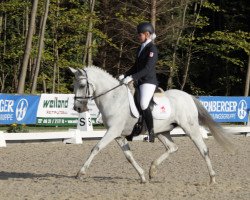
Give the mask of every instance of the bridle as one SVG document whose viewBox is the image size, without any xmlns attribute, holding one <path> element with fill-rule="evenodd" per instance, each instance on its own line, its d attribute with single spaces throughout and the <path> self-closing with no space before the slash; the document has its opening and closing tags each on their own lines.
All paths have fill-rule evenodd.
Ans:
<svg viewBox="0 0 250 200">
<path fill-rule="evenodd" d="M 79 81 L 85 79 L 86 81 L 86 94 L 85 98 L 84 96 L 75 96 L 74 99 L 75 101 L 86 100 L 93 100 L 102 96 L 115 89 L 123 85 L 123 83 L 121 83 L 118 85 L 100 94 L 95 96 L 91 95 L 90 94 L 90 85 L 92 85 L 93 89 L 94 87 L 92 83 L 89 83 L 88 78 L 88 76 L 86 70 L 83 69 L 83 70 L 85 73 L 86 77 L 77 79 L 77 81 Z M 92 90 L 94 91 L 94 89 Z"/>
</svg>

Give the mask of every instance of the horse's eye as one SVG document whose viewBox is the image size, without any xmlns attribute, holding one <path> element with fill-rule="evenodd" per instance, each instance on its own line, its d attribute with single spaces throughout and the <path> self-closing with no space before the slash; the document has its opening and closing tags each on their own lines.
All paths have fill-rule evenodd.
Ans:
<svg viewBox="0 0 250 200">
<path fill-rule="evenodd" d="M 85 85 L 79 85 L 79 89 L 84 89 Z"/>
</svg>

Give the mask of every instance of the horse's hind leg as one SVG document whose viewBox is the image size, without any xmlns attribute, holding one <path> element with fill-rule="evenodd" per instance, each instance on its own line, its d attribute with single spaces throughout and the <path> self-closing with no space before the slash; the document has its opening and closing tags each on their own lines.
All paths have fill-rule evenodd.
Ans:
<svg viewBox="0 0 250 200">
<path fill-rule="evenodd" d="M 164 153 L 158 158 L 151 163 L 151 166 L 149 172 L 149 177 L 150 179 L 154 177 L 156 173 L 156 169 L 163 161 L 167 159 L 170 154 L 176 152 L 178 149 L 177 145 L 174 143 L 170 135 L 170 132 L 164 132 L 166 133 L 161 133 L 157 135 L 158 138 L 163 144 L 166 148 L 166 152 Z"/>
<path fill-rule="evenodd" d="M 213 169 L 209 155 L 209 151 L 202 137 L 202 134 L 201 134 L 199 125 L 197 124 L 198 125 L 193 125 L 190 127 L 191 129 L 190 131 L 189 128 L 185 129 L 184 127 L 184 130 L 189 136 L 196 146 L 200 152 L 206 162 L 207 167 L 209 172 L 210 178 L 210 184 L 216 183 L 215 180 L 215 171 Z"/>
<path fill-rule="evenodd" d="M 141 179 L 141 183 L 146 183 L 146 181 L 144 171 L 135 160 L 133 156 L 131 151 L 130 150 L 129 145 L 126 139 L 122 137 L 118 137 L 120 138 L 116 138 L 116 140 L 119 145 L 123 151 L 127 159 L 132 165 L 135 168 Z"/>
</svg>

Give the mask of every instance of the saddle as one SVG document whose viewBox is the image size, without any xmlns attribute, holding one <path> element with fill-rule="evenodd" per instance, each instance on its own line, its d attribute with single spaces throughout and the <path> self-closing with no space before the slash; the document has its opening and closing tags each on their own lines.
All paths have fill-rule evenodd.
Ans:
<svg viewBox="0 0 250 200">
<path fill-rule="evenodd" d="M 140 107 L 140 96 L 139 91 L 135 88 L 133 84 L 129 84 L 127 88 L 128 89 L 128 93 L 130 108 L 132 115 L 136 118 L 138 118 L 138 122 L 134 125 L 131 135 L 127 136 L 126 138 L 130 141 L 132 141 L 132 138 L 141 134 L 144 127 L 144 121 L 142 118 L 142 111 Z M 169 118 L 171 112 L 170 103 L 168 99 L 167 99 L 163 90 L 164 89 L 162 89 L 158 87 L 156 89 L 152 99 L 151 100 L 149 106 L 152 112 L 152 115 L 154 119 L 156 119 L 161 120 Z"/>
<path fill-rule="evenodd" d="M 151 109 L 154 120 L 155 119 L 161 120 L 166 119 L 170 116 L 171 112 L 171 109 L 169 100 L 165 95 L 164 91 L 159 86 L 155 91 L 152 99 L 151 100 L 149 105 Z M 133 84 L 130 83 L 127 88 L 128 92 L 129 101 L 130 109 L 132 114 L 135 118 L 139 118 L 142 112 L 140 106 L 140 96 L 139 91 L 135 88 Z"/>
</svg>

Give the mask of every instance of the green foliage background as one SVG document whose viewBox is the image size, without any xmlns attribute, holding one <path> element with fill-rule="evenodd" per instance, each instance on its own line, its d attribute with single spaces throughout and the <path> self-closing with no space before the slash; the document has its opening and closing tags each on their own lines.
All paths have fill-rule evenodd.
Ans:
<svg viewBox="0 0 250 200">
<path fill-rule="evenodd" d="M 228 0 L 186 1 L 176 0 L 178 1 L 159 1 L 157 6 L 156 31 L 157 37 L 156 41 L 159 51 L 159 60 L 157 69 L 160 86 L 165 89 L 169 88 L 168 79 L 172 77 L 173 83 L 170 87 L 179 89 L 184 85 L 182 89 L 195 95 L 243 95 L 250 48 L 249 18 L 250 6 L 248 0 L 240 0 L 232 1 Z M 93 61 L 94 65 L 102 67 L 115 77 L 127 70 L 133 64 L 135 57 L 135 51 L 138 46 L 135 29 L 137 24 L 142 21 L 150 21 L 150 1 L 140 1 L 102 0 L 96 1 L 94 14 L 90 12 L 89 1 L 79 0 L 51 0 L 47 23 L 41 67 L 38 80 L 37 93 L 44 92 L 44 83 L 46 83 L 46 92 L 51 93 L 53 82 L 54 47 L 57 46 L 59 58 L 57 65 L 58 69 L 56 88 L 58 93 L 71 93 L 72 76 L 69 74 L 68 67 L 84 67 L 83 59 L 87 36 L 89 19 L 93 19 L 94 26 L 92 30 L 93 36 L 91 47 L 93 51 Z M 27 17 L 31 12 L 32 1 L 26 0 L 5 0 L 0 2 L 0 14 L 2 21 L 0 32 L 0 93 L 15 93 L 17 89 L 20 70 L 25 46 Z M 34 65 L 37 54 L 40 20 L 43 14 L 44 1 L 39 1 L 35 32 L 33 39 L 31 56 L 26 81 L 26 93 L 29 93 L 31 84 Z M 189 58 L 191 58 L 188 73 L 184 74 Z M 187 78 L 183 85 L 183 76 Z M 183 22 L 185 12 L 185 24 Z"/>
</svg>

